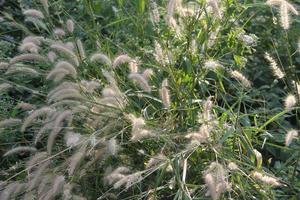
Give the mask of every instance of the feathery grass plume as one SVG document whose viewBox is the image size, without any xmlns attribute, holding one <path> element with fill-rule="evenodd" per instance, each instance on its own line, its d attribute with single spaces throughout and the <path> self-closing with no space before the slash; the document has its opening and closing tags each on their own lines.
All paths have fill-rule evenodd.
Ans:
<svg viewBox="0 0 300 200">
<path fill-rule="evenodd" d="M 28 168 L 30 170 L 35 167 L 35 165 L 39 164 L 41 162 L 45 159 L 46 159 L 48 155 L 47 152 L 39 152 L 37 153 L 31 157 L 29 161 L 26 162 L 26 168 Z"/>
<path fill-rule="evenodd" d="M 3 156 L 4 157 L 12 155 L 17 153 L 26 152 L 36 152 L 37 150 L 36 148 L 27 146 L 18 146 L 20 147 L 16 147 L 6 152 Z"/>
<path fill-rule="evenodd" d="M 214 45 L 218 37 L 218 35 L 220 31 L 221 27 L 220 29 L 220 26 L 218 26 L 215 31 L 211 32 L 209 36 L 207 46 L 210 48 Z"/>
<path fill-rule="evenodd" d="M 49 155 L 51 155 L 52 149 L 55 139 L 62 129 L 64 128 L 63 123 L 63 122 L 67 120 L 69 123 L 69 125 L 72 119 L 72 111 L 68 110 L 64 110 L 66 111 L 60 112 L 60 113 L 56 118 L 53 124 L 53 128 L 50 134 L 49 135 L 47 143 L 47 151 Z"/>
<path fill-rule="evenodd" d="M 68 19 L 66 23 L 66 26 L 67 30 L 69 33 L 73 33 L 74 29 L 74 24 L 73 20 L 69 19 Z"/>
<path fill-rule="evenodd" d="M 99 62 L 105 64 L 109 66 L 112 66 L 112 62 L 109 57 L 104 54 L 100 53 L 96 53 L 94 54 L 90 57 L 90 61 L 94 63 L 95 62 Z"/>
<path fill-rule="evenodd" d="M 120 55 L 115 58 L 112 65 L 113 68 L 117 68 L 116 67 L 125 63 L 130 63 L 132 60 L 132 58 L 125 54 L 121 55 Z"/>
<path fill-rule="evenodd" d="M 294 81 L 294 86 L 298 95 L 299 100 L 300 98 L 300 84 Z"/>
<path fill-rule="evenodd" d="M 66 89 L 70 89 L 79 90 L 79 86 L 73 82 L 67 81 L 64 82 L 60 84 L 60 85 L 56 87 L 47 94 L 47 97 L 53 96 L 52 95 L 60 90 Z"/>
<path fill-rule="evenodd" d="M 52 49 L 68 57 L 72 63 L 76 66 L 79 66 L 79 62 L 77 57 L 73 51 L 65 47 L 64 45 L 60 44 L 53 44 L 49 47 Z"/>
<path fill-rule="evenodd" d="M 208 188 L 209 194 L 212 198 L 214 200 L 218 199 L 217 193 L 218 194 L 216 191 L 216 184 L 212 175 L 213 174 L 208 174 L 210 173 L 206 174 L 205 174 L 204 178 L 205 184 L 206 184 Z"/>
<path fill-rule="evenodd" d="M 31 110 L 36 109 L 36 106 L 29 103 L 21 102 L 16 105 L 16 109 L 27 110 Z"/>
<path fill-rule="evenodd" d="M 28 9 L 23 11 L 23 15 L 28 16 L 35 18 L 38 18 L 43 19 L 44 17 L 43 13 L 41 11 L 34 9 Z"/>
<path fill-rule="evenodd" d="M 120 147 L 119 147 L 116 139 L 114 138 L 110 138 L 112 139 L 108 140 L 107 149 L 109 154 L 115 156 L 117 154 Z"/>
<path fill-rule="evenodd" d="M 149 80 L 151 76 L 155 75 L 154 74 L 153 70 L 149 68 L 148 68 L 145 70 L 144 71 L 142 74 L 143 77 L 147 80 Z"/>
<path fill-rule="evenodd" d="M 0 128 L 4 128 L 18 125 L 23 121 L 20 119 L 14 118 L 10 118 L 8 119 L 7 119 L 0 121 Z"/>
<path fill-rule="evenodd" d="M 33 43 L 38 46 L 40 46 L 42 42 L 43 40 L 44 42 L 44 38 L 40 36 L 28 36 L 26 37 L 22 40 L 22 44 L 29 43 Z"/>
<path fill-rule="evenodd" d="M 71 132 L 67 132 L 65 135 L 64 139 L 65 139 L 66 146 L 69 147 L 73 147 L 77 145 L 80 141 L 82 137 L 82 135 L 78 133 Z"/>
<path fill-rule="evenodd" d="M 55 199 L 55 197 L 61 193 L 63 191 L 63 187 L 65 183 L 65 177 L 61 175 L 62 176 L 56 176 L 53 181 L 51 189 L 41 198 L 44 200 L 48 200 Z"/>
<path fill-rule="evenodd" d="M 209 9 L 210 7 L 210 11 L 213 15 L 213 16 L 221 19 L 222 17 L 222 11 L 219 5 L 220 1 L 219 3 L 219 0 L 206 0 L 206 4 Z"/>
<path fill-rule="evenodd" d="M 101 92 L 103 97 L 100 101 L 101 104 L 108 105 L 119 108 L 123 108 L 126 104 L 126 96 L 122 93 L 121 92 L 117 87 L 118 86 L 107 86 L 109 87 L 105 87 Z"/>
<path fill-rule="evenodd" d="M 290 20 L 289 13 L 292 13 L 296 15 L 299 15 L 298 11 L 297 11 L 293 5 L 289 3 L 285 0 L 269 0 L 265 3 L 268 5 L 273 6 L 275 5 L 280 6 L 280 19 L 282 28 L 286 29 L 285 30 L 289 29 L 290 25 Z"/>
<path fill-rule="evenodd" d="M 8 69 L 9 65 L 8 63 L 4 62 L 0 62 L 0 70 L 4 70 Z"/>
<path fill-rule="evenodd" d="M 40 73 L 35 70 L 31 68 L 27 67 L 21 67 L 15 66 L 11 66 L 6 72 L 5 74 L 8 75 L 19 73 L 23 74 L 22 75 L 26 74 L 27 75 L 38 76 L 39 74 Z"/>
<path fill-rule="evenodd" d="M 25 184 L 24 183 L 20 183 L 17 181 L 13 181 L 13 182 L 7 185 L 4 190 L 1 191 L 0 195 L 0 199 L 3 200 L 8 200 L 15 199 L 18 194 L 25 188 Z"/>
<path fill-rule="evenodd" d="M 60 61 L 55 65 L 54 69 L 64 69 L 69 72 L 67 73 L 69 74 L 74 78 L 78 77 L 77 76 L 77 72 L 74 66 L 68 62 L 66 61 Z"/>
<path fill-rule="evenodd" d="M 42 181 L 41 179 L 39 185 L 37 187 L 37 193 L 40 198 L 41 199 L 45 193 L 46 193 L 51 190 L 51 183 L 53 182 L 54 176 L 54 175 L 49 173 L 45 173 L 43 176 L 43 177 Z"/>
<path fill-rule="evenodd" d="M 72 90 L 68 90 L 68 92 L 64 93 L 61 91 L 60 94 L 56 94 L 54 98 L 52 95 L 51 99 L 48 100 L 49 104 L 51 102 L 56 102 L 67 99 L 79 99 L 79 100 L 83 99 L 83 97 L 78 91 L 74 90 L 70 91 Z"/>
<path fill-rule="evenodd" d="M 85 156 L 86 152 L 86 146 L 84 145 L 79 149 L 78 149 L 76 153 L 71 157 L 70 156 L 69 162 L 68 173 L 71 177 L 74 173 L 76 168 L 77 168 L 81 161 Z"/>
<path fill-rule="evenodd" d="M 142 179 L 142 174 L 141 172 L 137 172 L 129 175 L 126 175 L 126 176 L 122 178 L 113 185 L 114 189 L 118 189 L 119 188 L 123 185 L 125 185 L 127 190 L 129 188 L 134 184 L 140 182 Z"/>
<path fill-rule="evenodd" d="M 209 96 L 203 103 L 203 108 L 202 112 L 198 114 L 198 121 L 200 124 L 204 123 L 206 124 L 210 122 L 213 118 L 213 116 L 211 112 L 213 107 L 213 100 L 212 102 L 213 96 Z"/>
<path fill-rule="evenodd" d="M 134 59 L 129 62 L 129 67 L 130 73 L 138 73 L 138 61 Z"/>
<path fill-rule="evenodd" d="M 151 88 L 148 83 L 148 82 L 141 74 L 135 73 L 130 73 L 128 76 L 129 80 L 130 79 L 139 85 L 144 91 L 149 93 L 151 92 Z"/>
<path fill-rule="evenodd" d="M 289 146 L 291 144 L 292 140 L 297 138 L 298 136 L 298 131 L 293 129 L 291 130 L 289 130 L 286 135 L 285 138 L 285 146 Z"/>
<path fill-rule="evenodd" d="M 20 48 L 18 48 L 20 52 L 26 52 L 35 53 L 37 54 L 39 50 L 39 48 L 35 43 L 31 42 L 26 42 L 28 43 L 23 43 L 18 47 Z"/>
<path fill-rule="evenodd" d="M 164 154 L 160 153 L 155 156 L 149 159 L 149 160 L 146 164 L 146 169 L 148 169 L 152 167 L 156 166 L 161 163 L 167 160 L 167 158 Z"/>
<path fill-rule="evenodd" d="M 162 102 L 165 108 L 169 108 L 171 104 L 170 99 L 169 91 L 168 86 L 168 80 L 166 79 L 164 79 L 162 83 L 161 89 L 159 91 Z"/>
<path fill-rule="evenodd" d="M 287 5 L 286 3 L 282 3 L 280 7 L 280 20 L 282 28 L 286 30 L 289 29 L 290 25 L 290 20 L 288 10 Z"/>
<path fill-rule="evenodd" d="M 262 163 L 262 154 L 258 151 L 255 149 L 253 149 L 254 154 L 256 158 L 257 163 L 257 167 L 261 167 Z"/>
<path fill-rule="evenodd" d="M 85 52 L 84 47 L 80 39 L 77 39 L 76 43 L 80 57 L 82 60 L 86 59 L 86 55 Z"/>
<path fill-rule="evenodd" d="M 60 69 L 56 68 L 56 69 L 51 70 L 48 74 L 46 78 L 48 80 L 53 80 L 54 82 L 58 82 L 62 80 L 66 75 L 68 75 L 69 72 L 68 71 L 64 69 Z"/>
<path fill-rule="evenodd" d="M 54 63 L 57 57 L 57 56 L 53 51 L 49 51 L 47 55 L 48 58 L 50 62 Z"/>
<path fill-rule="evenodd" d="M 36 135 L 35 134 L 34 141 L 34 145 L 37 145 L 40 140 L 42 136 L 47 130 L 51 130 L 53 126 L 53 122 L 48 122 L 50 123 L 47 123 L 41 127 Z"/>
<path fill-rule="evenodd" d="M 26 54 L 21 54 L 17 56 L 16 56 L 10 60 L 10 65 L 23 61 L 33 61 L 46 62 L 47 60 L 48 59 L 40 55 L 31 53 L 24 53 Z"/>
<path fill-rule="evenodd" d="M 67 42 L 63 44 L 65 47 L 72 51 L 74 51 L 75 47 L 75 44 L 72 42 Z"/>
<path fill-rule="evenodd" d="M 237 164 L 233 162 L 229 162 L 227 166 L 230 171 L 235 171 L 239 169 L 238 165 Z"/>
<path fill-rule="evenodd" d="M 34 111 L 27 117 L 25 119 L 21 128 L 21 132 L 25 132 L 26 128 L 37 118 L 45 115 L 49 116 L 53 114 L 54 110 L 51 108 L 47 107 L 43 107 Z"/>
<path fill-rule="evenodd" d="M 214 60 L 208 60 L 204 63 L 204 67 L 209 70 L 215 70 L 219 68 L 220 68 L 224 67 L 218 62 Z"/>
<path fill-rule="evenodd" d="M 251 83 L 243 74 L 236 70 L 232 71 L 231 72 L 232 77 L 239 81 L 245 88 L 249 88 L 251 87 Z"/>
<path fill-rule="evenodd" d="M 293 94 L 289 94 L 285 99 L 284 101 L 284 105 L 286 110 L 290 110 L 295 106 L 297 102 L 296 98 Z"/>
<path fill-rule="evenodd" d="M 213 127 L 207 124 L 202 124 L 197 132 L 190 133 L 185 136 L 185 138 L 190 139 L 190 143 L 188 147 L 191 148 L 207 142 L 210 136 L 210 133 Z"/>
<path fill-rule="evenodd" d="M 83 80 L 80 82 L 81 84 L 88 93 L 93 93 L 96 89 L 100 87 L 100 83 L 98 81 L 94 80 L 89 81 L 85 80 Z"/>
<path fill-rule="evenodd" d="M 0 93 L 4 92 L 13 87 L 11 84 L 6 83 L 2 83 L 1 85 L 0 83 Z"/>
<path fill-rule="evenodd" d="M 219 198 L 223 192 L 225 192 L 229 186 L 229 185 L 226 179 L 227 175 L 227 173 L 224 169 L 222 165 L 216 162 L 212 162 L 208 168 L 204 173 L 204 176 L 205 182 L 209 190 L 209 195 L 215 200 Z"/>
<path fill-rule="evenodd" d="M 164 66 L 168 63 L 167 60 L 167 58 L 162 49 L 161 45 L 156 41 L 154 41 L 154 57 L 156 61 Z"/>
<path fill-rule="evenodd" d="M 125 177 L 130 171 L 127 167 L 126 167 L 120 166 L 122 167 L 119 167 L 111 172 L 111 170 L 112 169 L 108 168 L 105 173 L 106 175 L 104 177 L 104 181 L 108 183 L 110 185 Z"/>
<path fill-rule="evenodd" d="M 49 14 L 49 7 L 48 0 L 40 0 L 41 3 L 46 13 Z"/>
<path fill-rule="evenodd" d="M 61 100 L 66 98 L 70 98 L 81 99 L 83 98 L 78 90 L 71 88 L 66 88 L 64 89 L 58 90 L 58 91 L 54 93 L 50 96 L 49 97 L 47 102 L 49 103 Z"/>
<path fill-rule="evenodd" d="M 285 76 L 284 74 L 278 66 L 275 60 L 271 57 L 269 53 L 266 52 L 265 54 L 265 58 L 269 63 L 274 75 L 275 76 L 280 79 L 281 79 Z"/>
<path fill-rule="evenodd" d="M 169 0 L 167 6 L 167 16 L 173 16 L 175 11 L 175 8 L 177 3 L 175 2 L 178 0 Z"/>
<path fill-rule="evenodd" d="M 265 175 L 259 172 L 255 171 L 253 173 L 252 171 L 252 175 L 255 179 L 259 180 L 264 183 L 271 186 L 280 186 L 281 184 L 278 179 L 267 175 Z"/>
<path fill-rule="evenodd" d="M 54 31 L 54 35 L 59 38 L 61 38 L 65 36 L 66 34 L 64 30 L 60 28 L 55 28 Z"/>
<path fill-rule="evenodd" d="M 132 129 L 131 134 L 132 136 L 130 140 L 135 142 L 136 141 L 142 140 L 142 139 L 155 136 L 155 134 L 151 131 L 146 129 L 145 122 L 143 118 L 141 117 L 138 118 L 131 114 L 127 115 L 126 117 L 131 121 L 132 125 Z"/>
<path fill-rule="evenodd" d="M 158 7 L 155 1 L 151 0 L 150 3 L 150 19 L 153 25 L 158 25 L 158 24 L 160 21 L 160 16 L 159 12 Z"/>
</svg>

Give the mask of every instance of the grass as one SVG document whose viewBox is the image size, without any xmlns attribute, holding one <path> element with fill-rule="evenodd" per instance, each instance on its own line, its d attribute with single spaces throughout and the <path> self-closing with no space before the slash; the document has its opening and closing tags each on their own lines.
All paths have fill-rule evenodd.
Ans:
<svg viewBox="0 0 300 200">
<path fill-rule="evenodd" d="M 78 75 L 75 79 L 67 75 L 58 84 L 45 78 L 59 60 L 72 61 L 59 52 L 55 52 L 58 58 L 55 62 L 21 62 L 40 73 L 39 77 L 18 73 L 8 76 L 3 69 L 0 75 L 1 83 L 10 83 L 14 88 L 1 92 L 1 119 L 18 118 L 24 120 L 33 112 L 16 108 L 20 101 L 29 102 L 39 108 L 47 106 L 55 110 L 54 114 L 46 113 L 34 119 L 24 133 L 19 130 L 22 125 L 1 127 L 1 154 L 19 146 L 29 146 L 37 148 L 37 153 L 19 152 L 14 155 L 1 158 L 2 188 L 0 199 L 23 198 L 32 194 L 32 198 L 53 199 L 196 199 L 297 199 L 299 195 L 299 137 L 294 138 L 290 146 L 285 146 L 286 133 L 292 129 L 299 130 L 298 110 L 299 98 L 297 88 L 299 71 L 296 67 L 299 63 L 297 17 L 293 15 L 290 29 L 285 30 L 275 21 L 279 19 L 278 7 L 266 5 L 262 0 L 256 2 L 231 0 L 219 2 L 223 17 L 218 17 L 218 10 L 210 10 L 209 3 L 201 0 L 186 2 L 177 5 L 173 15 L 166 1 L 157 1 L 157 11 L 152 1 L 139 0 L 135 1 L 103 1 L 81 0 L 77 2 L 49 1 L 50 15 L 46 15 L 40 1 L 24 0 L 19 3 L 6 2 L 2 13 L 3 19 L 0 31 L 1 39 L 0 46 L 7 47 L 0 50 L 0 62 L 9 62 L 11 58 L 20 53 L 16 47 L 20 45 L 24 37 L 32 34 L 65 44 L 69 42 L 75 46 L 71 49 L 78 57 L 80 65 L 75 67 Z M 138 63 L 138 75 L 148 68 L 155 73 L 145 82 L 151 86 L 151 92 L 144 91 L 142 81 L 130 79 L 128 75 L 133 73 L 130 62 L 113 68 L 100 62 L 93 62 L 89 59 L 93 53 L 103 53 L 113 62 L 119 55 L 125 54 Z M 57 88 L 64 80 L 74 84 L 59 90 L 69 89 L 80 94 L 80 98 L 49 95 L 51 90 Z M 34 8 L 44 12 L 45 20 L 35 19 L 27 23 L 19 8 L 25 9 Z M 76 29 L 60 39 L 52 33 L 55 27 L 65 28 L 66 19 L 73 19 Z M 285 75 L 284 79 L 276 79 L 264 55 L 268 51 Z M 291 110 L 284 107 L 284 99 L 290 93 L 298 100 Z M 51 48 L 48 40 L 41 43 L 39 54 L 46 57 Z M 98 82 L 99 86 L 90 93 L 81 80 Z M 87 58 L 80 57 L 76 44 L 77 38 L 82 41 Z M 164 107 L 165 100 L 160 93 L 164 87 L 170 96 L 170 106 Z M 34 140 L 39 131 L 47 125 L 51 125 L 42 135 L 40 142 L 34 145 Z M 52 153 L 47 152 L 50 138 L 55 137 Z M 150 14 L 159 12 L 159 21 L 154 24 Z M 47 156 L 34 161 L 34 156 L 45 151 Z M 165 19 L 167 15 L 172 16 L 177 25 L 171 24 Z M 72 112 L 72 117 L 61 117 L 66 110 Z M 47 170 L 39 171 L 48 160 Z M 229 163 L 235 163 L 238 169 L 231 169 Z M 161 85 L 164 79 L 168 79 L 168 86 Z M 251 81 L 251 87 L 246 86 L 245 79 Z M 237 77 L 231 74 L 235 70 L 240 73 Z M 54 103 L 47 103 L 50 97 L 54 98 Z M 187 14 L 187 8 L 193 10 L 193 14 Z M 32 190 L 27 189 L 37 180 Z M 62 99 L 76 101 L 63 103 Z M 23 189 L 17 192 L 16 184 Z M 33 166 L 25 165 L 32 160 Z M 129 168 L 122 171 L 120 166 Z M 141 138 L 135 141 L 134 136 Z M 7 40 L 7 35 L 13 39 Z M 73 166 L 74 172 L 69 172 Z"/>
</svg>

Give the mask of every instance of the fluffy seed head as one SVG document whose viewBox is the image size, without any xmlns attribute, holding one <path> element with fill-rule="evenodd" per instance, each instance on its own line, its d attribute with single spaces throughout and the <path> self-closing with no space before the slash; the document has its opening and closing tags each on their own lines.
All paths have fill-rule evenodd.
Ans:
<svg viewBox="0 0 300 200">
<path fill-rule="evenodd" d="M 40 1 L 43 6 L 43 7 L 47 14 L 49 14 L 49 7 L 48 0 L 40 0 Z"/>
<path fill-rule="evenodd" d="M 85 52 L 84 47 L 80 39 L 79 38 L 76 42 L 77 47 L 79 52 L 80 57 L 82 60 L 86 59 L 86 55 Z"/>
<path fill-rule="evenodd" d="M 8 75 L 19 73 L 23 74 L 21 75 L 25 74 L 34 76 L 38 76 L 39 74 L 40 73 L 35 70 L 31 68 L 27 67 L 23 67 L 11 66 L 6 72 L 5 74 Z"/>
<path fill-rule="evenodd" d="M 285 138 L 285 145 L 288 146 L 291 144 L 292 140 L 297 138 L 298 136 L 298 131 L 296 130 L 289 130 L 286 135 Z"/>
<path fill-rule="evenodd" d="M 73 51 L 65 47 L 64 45 L 60 44 L 54 44 L 50 46 L 52 49 L 68 57 L 72 63 L 76 66 L 79 66 L 79 62 L 77 57 Z"/>
<path fill-rule="evenodd" d="M 23 13 L 25 16 L 29 16 L 31 17 L 43 19 L 44 17 L 43 13 L 38 10 L 32 9 L 27 9 L 29 10 L 24 10 Z"/>
<path fill-rule="evenodd" d="M 114 68 L 115 68 L 120 65 L 126 63 L 130 63 L 132 61 L 131 57 L 127 56 L 129 55 L 124 54 L 123 55 L 117 56 L 114 60 L 112 66 Z"/>
<path fill-rule="evenodd" d="M 228 169 L 232 171 L 234 171 L 238 170 L 238 167 L 236 163 L 232 162 L 231 161 L 228 165 Z"/>
<path fill-rule="evenodd" d="M 16 56 L 10 60 L 10 63 L 11 65 L 17 63 L 17 62 L 26 61 L 35 61 L 46 62 L 47 60 L 46 58 L 40 55 L 36 54 L 28 53 L 24 53 L 26 54 L 21 54 L 17 56 Z"/>
<path fill-rule="evenodd" d="M 285 109 L 288 110 L 292 109 L 296 104 L 297 102 L 296 98 L 293 94 L 289 94 L 285 99 L 284 101 Z"/>
<path fill-rule="evenodd" d="M 100 62 L 109 66 L 112 66 L 112 64 L 111 60 L 108 58 L 109 57 L 101 53 L 95 53 L 97 54 L 93 54 L 90 58 L 90 61 L 93 62 Z"/>
<path fill-rule="evenodd" d="M 22 52 L 38 53 L 39 49 L 39 48 L 35 43 L 31 42 L 26 42 L 28 43 L 22 43 L 19 47 L 19 51 Z"/>
<path fill-rule="evenodd" d="M 3 156 L 4 157 L 17 153 L 24 152 L 36 152 L 37 150 L 36 148 L 27 146 L 20 146 L 15 148 L 14 148 L 6 152 Z"/>
<path fill-rule="evenodd" d="M 8 69 L 9 65 L 8 63 L 4 62 L 0 62 L 0 70 L 4 70 Z"/>
<path fill-rule="evenodd" d="M 5 128 L 7 127 L 19 125 L 22 121 L 21 119 L 12 118 L 8 118 L 10 119 L 7 119 L 0 121 L 0 128 Z"/>
<path fill-rule="evenodd" d="M 25 119 L 25 120 L 21 128 L 21 132 L 24 132 L 29 125 L 37 118 L 44 115 L 50 115 L 52 114 L 54 110 L 51 108 L 47 107 L 43 107 L 39 109 L 34 111 L 26 118 Z"/>
<path fill-rule="evenodd" d="M 161 89 L 159 90 L 161 99 L 165 108 L 169 108 L 171 103 L 170 100 L 170 98 L 168 86 L 168 80 L 166 79 L 164 80 L 163 80 Z"/>
<path fill-rule="evenodd" d="M 131 75 L 130 73 L 128 77 L 130 77 L 128 78 L 135 82 L 146 92 L 151 92 L 151 87 L 149 85 L 147 80 L 140 74 L 135 73 L 131 73 Z"/>
<path fill-rule="evenodd" d="M 0 93 L 4 92 L 13 87 L 11 84 L 7 83 L 3 83 L 1 84 L 0 85 Z"/>
<path fill-rule="evenodd" d="M 59 38 L 60 38 L 66 35 L 65 31 L 63 29 L 59 28 L 55 28 L 54 31 L 54 35 L 58 37 Z"/>
<path fill-rule="evenodd" d="M 68 19 L 66 23 L 66 27 L 69 33 L 73 33 L 74 29 L 74 22 L 70 19 Z"/>
<path fill-rule="evenodd" d="M 239 81 L 240 81 L 242 85 L 246 88 L 250 88 L 251 86 L 251 82 L 242 74 L 236 70 L 235 70 L 231 72 L 232 77 L 233 77 Z"/>
<path fill-rule="evenodd" d="M 277 79 L 282 79 L 284 76 L 284 74 L 278 66 L 276 62 L 269 54 L 270 53 L 265 53 L 265 58 L 269 63 L 275 77 L 279 78 Z"/>
</svg>

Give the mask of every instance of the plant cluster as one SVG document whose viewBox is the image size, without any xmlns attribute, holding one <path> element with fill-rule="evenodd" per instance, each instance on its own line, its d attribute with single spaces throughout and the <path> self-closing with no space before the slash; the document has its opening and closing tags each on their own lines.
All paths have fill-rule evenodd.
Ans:
<svg viewBox="0 0 300 200">
<path fill-rule="evenodd" d="M 20 42 L 0 41 L 0 91 L 3 113 L 0 117 L 1 164 L 0 199 L 149 199 L 297 199 L 300 191 L 299 166 L 300 151 L 298 138 L 300 85 L 297 68 L 293 64 L 298 56 L 298 47 L 288 46 L 288 51 L 279 57 L 275 48 L 266 48 L 262 42 L 266 33 L 252 33 L 251 28 L 271 19 L 280 23 L 272 23 L 269 29 L 279 31 L 278 35 L 290 43 L 289 34 L 297 20 L 298 11 L 294 5 L 285 0 L 271 0 L 253 3 L 236 0 L 197 0 L 193 1 L 173 0 L 166 1 L 140 0 L 134 2 L 121 0 L 100 2 L 89 0 L 75 2 L 44 0 L 24 0 L 19 4 L 22 14 L 10 14 L 11 6 L 1 12 L 0 22 L 6 31 L 16 30 Z M 256 64 L 268 73 L 258 73 Z M 72 3 L 69 12 L 64 9 Z M 257 20 L 256 24 L 251 24 L 251 20 Z M 267 16 L 258 15 L 260 11 Z"/>
</svg>

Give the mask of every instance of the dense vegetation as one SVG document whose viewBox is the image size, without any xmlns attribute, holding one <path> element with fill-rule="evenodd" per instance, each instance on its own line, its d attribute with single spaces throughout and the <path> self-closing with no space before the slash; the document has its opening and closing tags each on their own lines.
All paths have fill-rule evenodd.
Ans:
<svg viewBox="0 0 300 200">
<path fill-rule="evenodd" d="M 76 1 L 54 0 L 34 0 L 0 1 L 0 166 L 0 199 L 149 199 L 300 199 L 300 143 L 298 133 L 299 128 L 300 68 L 299 16 L 300 3 L 284 0 L 134 0 L 80 0 Z"/>
</svg>

